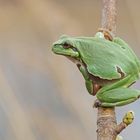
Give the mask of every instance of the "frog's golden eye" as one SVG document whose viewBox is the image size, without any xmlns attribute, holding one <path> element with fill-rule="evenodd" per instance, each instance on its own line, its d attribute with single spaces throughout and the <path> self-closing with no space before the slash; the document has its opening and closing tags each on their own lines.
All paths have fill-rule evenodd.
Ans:
<svg viewBox="0 0 140 140">
<path fill-rule="evenodd" d="M 64 49 L 67 49 L 72 47 L 70 44 L 66 43 L 64 43 L 63 46 Z"/>
</svg>

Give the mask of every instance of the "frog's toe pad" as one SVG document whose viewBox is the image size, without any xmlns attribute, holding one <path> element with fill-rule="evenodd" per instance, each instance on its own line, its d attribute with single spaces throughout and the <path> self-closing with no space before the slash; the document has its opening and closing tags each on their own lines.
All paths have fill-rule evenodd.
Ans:
<svg viewBox="0 0 140 140">
<path fill-rule="evenodd" d="M 100 107 L 101 107 L 102 104 L 101 101 L 100 101 L 97 99 L 96 99 L 93 105 L 93 107 L 97 108 Z"/>
</svg>

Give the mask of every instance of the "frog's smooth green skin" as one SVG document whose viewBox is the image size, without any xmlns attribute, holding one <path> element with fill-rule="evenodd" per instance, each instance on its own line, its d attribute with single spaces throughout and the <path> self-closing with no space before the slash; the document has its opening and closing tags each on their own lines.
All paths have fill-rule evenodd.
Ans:
<svg viewBox="0 0 140 140">
<path fill-rule="evenodd" d="M 140 67 L 140 61 L 132 50 L 122 39 L 118 38 L 114 38 L 113 41 L 106 40 L 101 33 L 97 33 L 94 37 L 75 37 L 63 36 L 57 41 L 53 44 L 52 51 L 57 54 L 66 56 L 68 58 L 73 61 L 77 65 L 85 80 L 85 84 L 89 93 L 92 95 L 96 95 L 102 106 L 106 107 L 121 106 L 128 104 L 136 100 L 140 97 L 140 91 L 138 90 L 127 88 L 131 85 L 138 79 L 139 79 Z M 96 87 L 99 89 L 100 86 L 100 90 L 96 93 L 97 90 Z"/>
</svg>

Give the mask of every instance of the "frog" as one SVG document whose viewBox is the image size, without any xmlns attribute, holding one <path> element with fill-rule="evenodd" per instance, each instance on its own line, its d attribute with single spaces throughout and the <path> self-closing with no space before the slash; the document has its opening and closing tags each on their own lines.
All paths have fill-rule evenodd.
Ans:
<svg viewBox="0 0 140 140">
<path fill-rule="evenodd" d="M 73 62 L 74 62 L 83 76 L 85 81 L 85 85 L 89 94 L 97 97 L 98 102 L 98 106 L 107 107 L 123 106 L 133 102 L 140 98 L 140 91 L 136 89 L 129 87 L 134 84 L 138 80 L 140 76 L 140 61 L 139 59 L 131 48 L 124 40 L 119 37 L 115 37 L 111 40 L 107 40 L 102 32 L 97 32 L 94 36 L 90 37 L 81 36 L 79 37 L 73 37 L 66 35 L 62 35 L 57 41 L 53 43 L 52 48 L 53 52 L 58 55 L 62 55 L 66 57 Z"/>
</svg>

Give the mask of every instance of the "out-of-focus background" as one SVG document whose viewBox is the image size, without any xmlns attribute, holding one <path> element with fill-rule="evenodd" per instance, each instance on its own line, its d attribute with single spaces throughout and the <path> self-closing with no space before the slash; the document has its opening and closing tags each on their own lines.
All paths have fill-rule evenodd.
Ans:
<svg viewBox="0 0 140 140">
<path fill-rule="evenodd" d="M 93 36 L 100 26 L 101 10 L 101 0 L 22 0 L 0 0 L 0 139 L 3 140 L 87 140 L 96 140 L 96 109 L 91 108 L 96 97 L 90 96 L 87 92 L 84 85 L 84 80 L 80 73 L 74 64 L 62 56 L 57 56 L 51 52 L 51 44 L 58 39 L 60 35 L 65 34 L 76 36 Z M 117 34 L 127 41 L 135 51 L 138 56 L 140 56 L 140 8 L 139 9 L 140 1 L 138 0 L 118 0 L 118 9 Z M 127 106 L 116 109 L 117 119 L 119 123 L 124 113 L 128 110 L 134 110 L 136 115 L 134 123 L 125 130 L 121 134 L 126 140 L 139 139 L 140 135 L 140 100 Z M 133 86 L 139 88 L 139 84 L 138 82 Z"/>
</svg>

